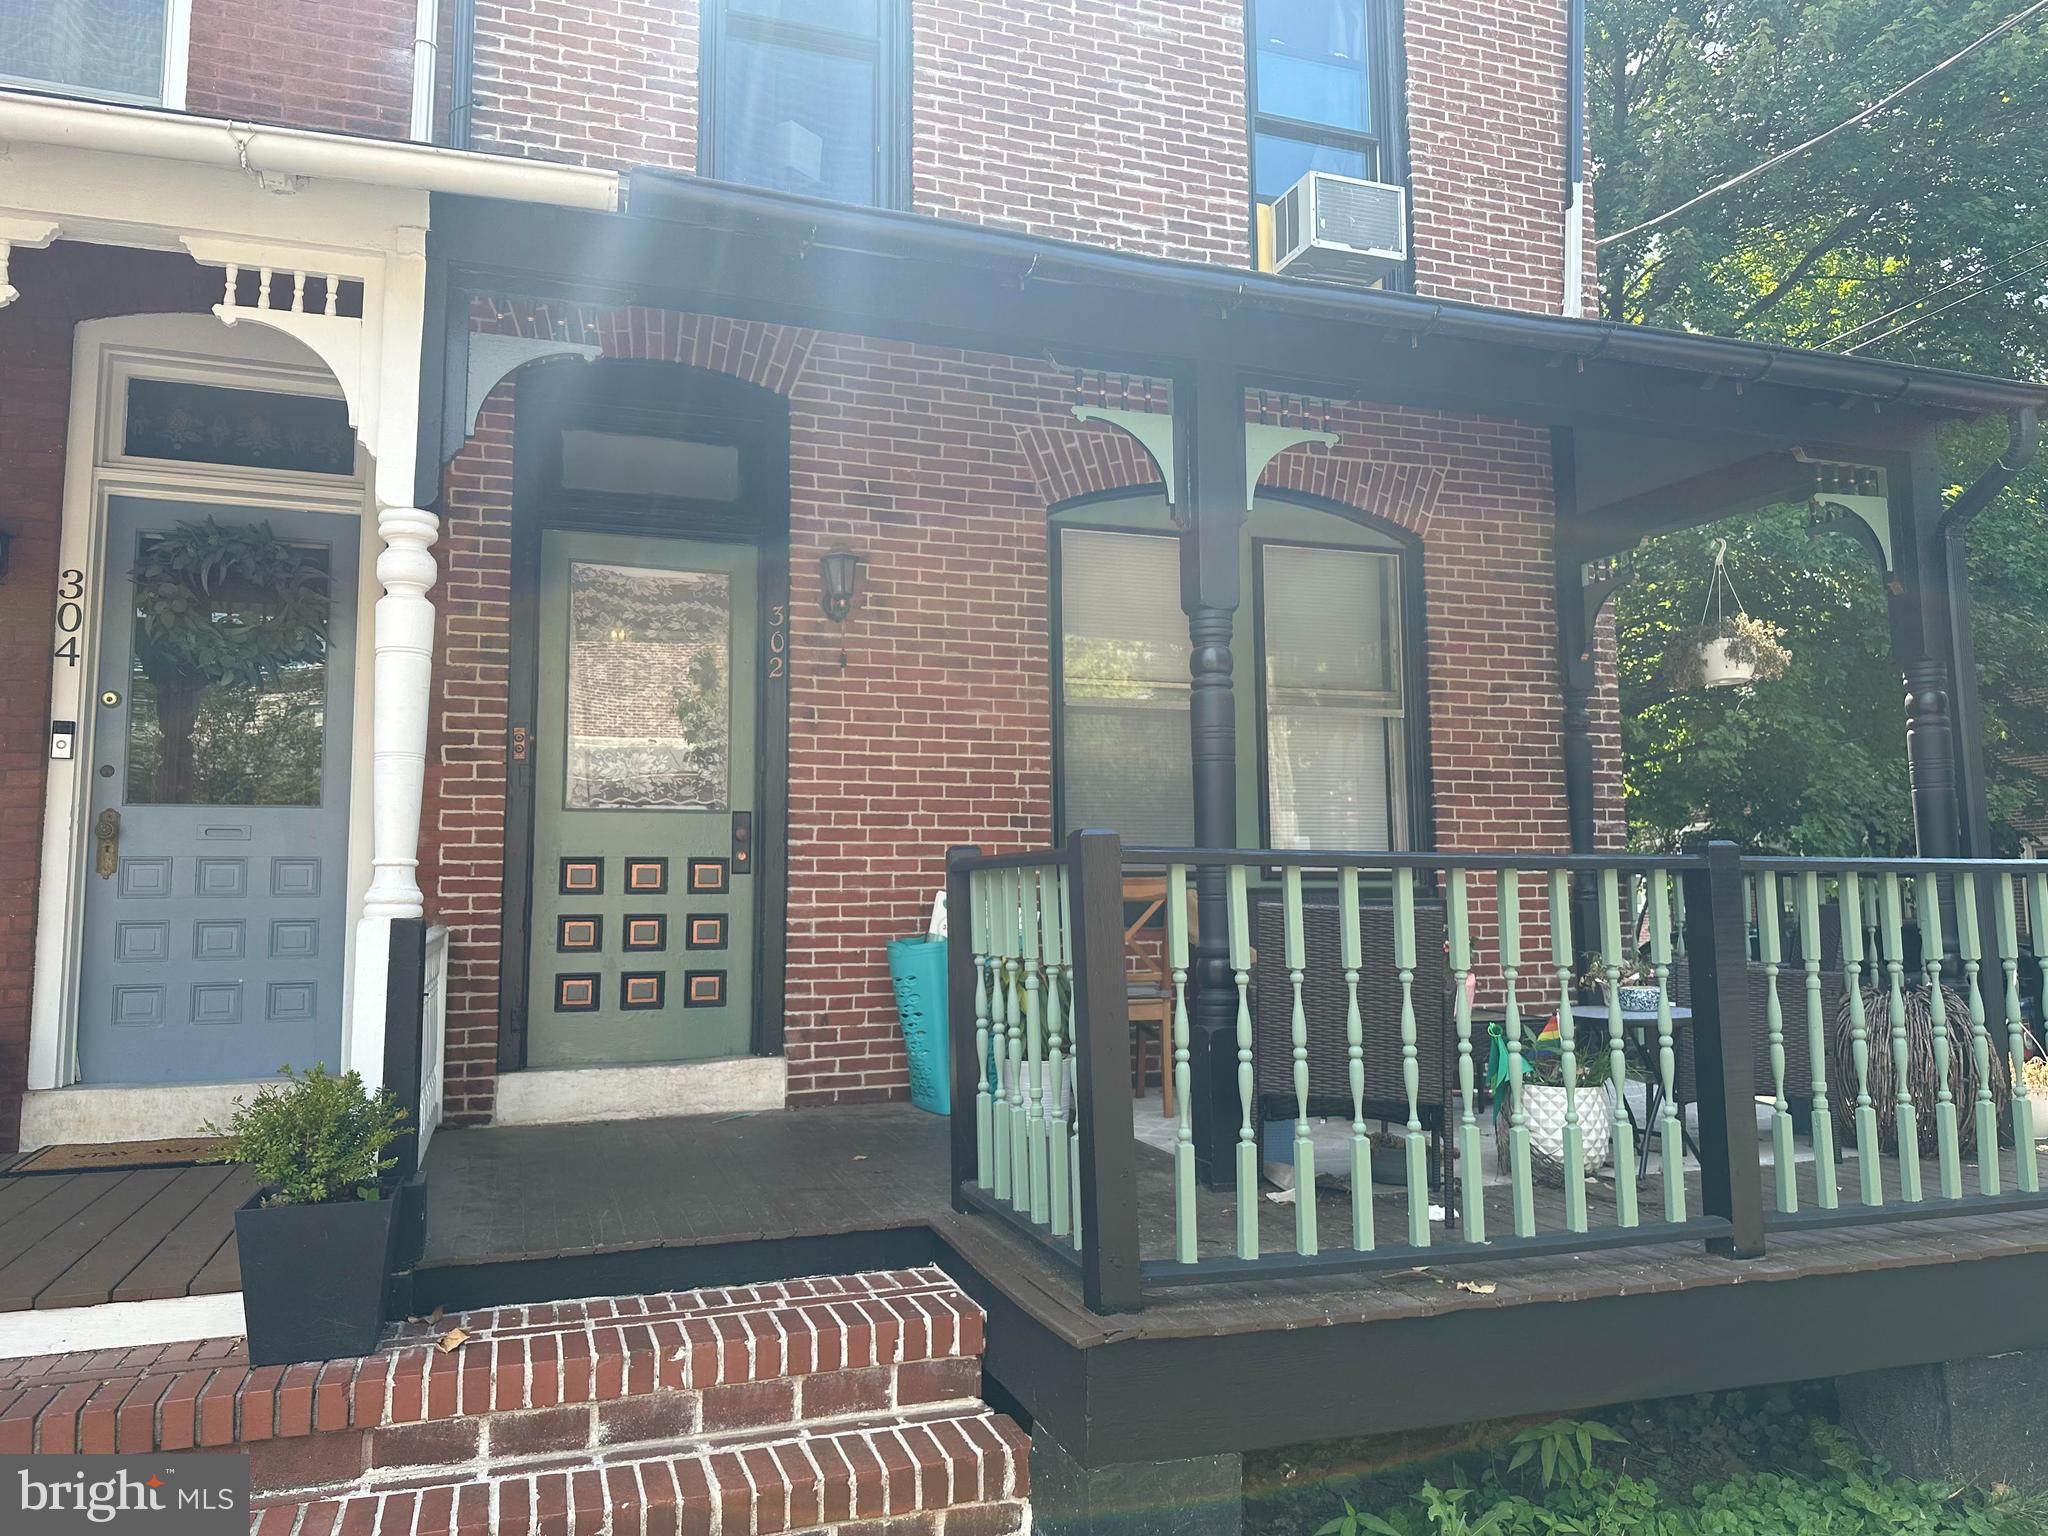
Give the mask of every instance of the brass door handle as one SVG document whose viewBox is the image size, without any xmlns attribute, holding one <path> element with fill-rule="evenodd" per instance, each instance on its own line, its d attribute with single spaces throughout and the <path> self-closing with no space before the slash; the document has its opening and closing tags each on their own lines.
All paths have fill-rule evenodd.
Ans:
<svg viewBox="0 0 2048 1536">
<path fill-rule="evenodd" d="M 113 877 L 117 868 L 121 818 L 118 810 L 110 807 L 102 811 L 97 819 L 95 827 L 96 852 L 95 869 L 101 879 Z"/>
</svg>

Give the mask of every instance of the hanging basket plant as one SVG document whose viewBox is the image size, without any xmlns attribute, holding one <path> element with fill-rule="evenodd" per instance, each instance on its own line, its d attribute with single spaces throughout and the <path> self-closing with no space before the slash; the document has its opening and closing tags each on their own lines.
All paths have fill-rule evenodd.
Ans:
<svg viewBox="0 0 2048 1536">
<path fill-rule="evenodd" d="M 144 542 L 131 573 L 136 617 L 135 660 L 152 686 L 165 749 L 156 767 L 163 799 L 174 799 L 189 775 L 193 728 L 207 687 L 224 683 L 261 691 L 284 685 L 291 669 L 324 659 L 329 620 L 328 571 L 316 552 L 278 538 L 267 522 L 223 526 L 211 518 L 182 523 Z"/>
<path fill-rule="evenodd" d="M 1713 575 L 1700 623 L 1675 635 L 1664 659 L 1664 671 L 1674 689 L 1681 691 L 1739 686 L 1782 678 L 1792 657 L 1782 642 L 1783 628 L 1746 613 L 1726 571 L 1727 540 L 1716 540 Z"/>
</svg>

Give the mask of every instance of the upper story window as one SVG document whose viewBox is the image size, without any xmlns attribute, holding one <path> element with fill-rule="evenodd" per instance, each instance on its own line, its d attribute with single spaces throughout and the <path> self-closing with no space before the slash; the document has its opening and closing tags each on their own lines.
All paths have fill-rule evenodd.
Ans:
<svg viewBox="0 0 2048 1536">
<path fill-rule="evenodd" d="M 1271 202 L 1312 169 L 1382 181 L 1398 179 L 1388 151 L 1394 88 L 1385 0 L 1253 0 L 1248 9 L 1250 31 L 1248 95 L 1252 110 L 1253 193 L 1260 204 Z"/>
<path fill-rule="evenodd" d="M 904 0 L 713 0 L 704 7 L 702 170 L 718 179 L 854 203 L 897 207 L 906 202 L 908 81 Z"/>
<path fill-rule="evenodd" d="M 190 17 L 190 0 L 0 0 L 0 84 L 109 101 L 182 108 L 185 97 L 185 63 Z"/>
</svg>

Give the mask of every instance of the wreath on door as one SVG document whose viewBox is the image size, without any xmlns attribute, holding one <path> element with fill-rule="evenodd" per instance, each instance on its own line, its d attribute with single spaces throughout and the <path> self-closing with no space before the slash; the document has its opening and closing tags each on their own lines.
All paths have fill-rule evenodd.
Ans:
<svg viewBox="0 0 2048 1536">
<path fill-rule="evenodd" d="M 290 668 L 325 658 L 330 608 L 328 571 L 314 551 L 278 538 L 267 521 L 225 526 L 208 517 L 144 539 L 131 574 L 136 617 L 135 658 L 152 685 L 164 747 L 155 771 L 164 790 L 186 781 L 191 764 L 193 731 L 206 687 L 222 683 L 264 690 L 280 685 Z"/>
</svg>

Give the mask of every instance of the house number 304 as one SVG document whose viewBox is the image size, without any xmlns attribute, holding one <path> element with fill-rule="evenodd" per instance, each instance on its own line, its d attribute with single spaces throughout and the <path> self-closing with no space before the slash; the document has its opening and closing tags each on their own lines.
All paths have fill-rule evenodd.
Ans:
<svg viewBox="0 0 2048 1536">
<path fill-rule="evenodd" d="M 786 675 L 787 617 L 786 605 L 772 603 L 769 608 L 769 622 L 767 643 L 768 655 L 768 678 L 781 679 Z"/>
<path fill-rule="evenodd" d="M 83 573 L 76 569 L 66 569 L 61 572 L 57 591 L 58 601 L 55 619 L 56 639 L 52 655 L 72 667 L 78 666 L 80 654 L 79 632 L 83 621 Z"/>
</svg>

